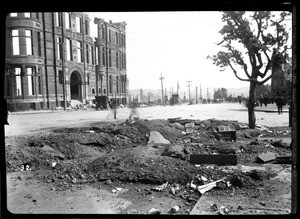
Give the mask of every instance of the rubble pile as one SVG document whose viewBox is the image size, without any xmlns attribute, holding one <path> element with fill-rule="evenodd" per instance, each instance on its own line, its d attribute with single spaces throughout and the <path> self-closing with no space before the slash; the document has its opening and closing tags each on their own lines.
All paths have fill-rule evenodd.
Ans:
<svg viewBox="0 0 300 219">
<path fill-rule="evenodd" d="M 31 171 L 36 171 L 36 177 L 44 182 L 50 183 L 52 189 L 57 190 L 73 189 L 82 184 L 99 181 L 108 181 L 133 182 L 152 184 L 162 184 L 167 182 L 171 184 L 177 183 L 184 186 L 193 182 L 198 185 L 209 183 L 226 177 L 232 186 L 254 186 L 263 181 L 264 175 L 257 173 L 227 173 L 214 166 L 211 168 L 207 165 L 194 165 L 189 162 L 189 154 L 236 154 L 239 164 L 244 164 L 250 162 L 256 162 L 257 156 L 261 153 L 269 152 L 284 156 L 291 154 L 288 142 L 269 140 L 268 137 L 287 137 L 291 135 L 288 128 L 281 129 L 262 127 L 255 129 L 248 129 L 245 124 L 234 121 L 228 121 L 211 119 L 205 120 L 196 120 L 175 118 L 166 120 L 140 120 L 120 122 L 99 122 L 88 127 L 68 128 L 60 128 L 49 134 L 42 134 L 35 136 L 6 138 L 6 168 L 7 172 L 21 171 L 21 166 L 25 164 L 29 166 Z M 236 131 L 236 141 L 225 139 L 218 131 L 217 126 L 229 126 Z M 153 136 L 159 137 L 162 142 L 153 141 L 151 135 L 156 132 Z M 202 176 L 205 181 L 197 179 Z M 219 185 L 224 189 L 228 187 Z"/>
</svg>

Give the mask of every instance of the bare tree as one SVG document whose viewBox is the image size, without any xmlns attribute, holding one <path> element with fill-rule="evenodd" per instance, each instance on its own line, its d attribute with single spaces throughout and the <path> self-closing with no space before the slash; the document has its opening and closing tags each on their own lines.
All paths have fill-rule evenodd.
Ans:
<svg viewBox="0 0 300 219">
<path fill-rule="evenodd" d="M 237 78 L 242 81 L 250 82 L 248 112 L 249 128 L 255 128 L 255 124 L 256 120 L 254 110 L 255 103 L 256 99 L 255 94 L 256 85 L 261 85 L 268 81 L 273 76 L 274 72 L 284 64 L 288 58 L 287 48 L 288 33 L 286 25 L 286 21 L 290 16 L 290 12 L 283 12 L 257 11 L 253 12 L 237 11 L 225 11 L 222 15 L 222 21 L 226 23 L 220 31 L 220 34 L 224 37 L 218 45 L 222 46 L 226 51 L 220 51 L 215 55 L 212 56 L 213 63 L 221 68 L 222 72 L 226 67 L 230 67 Z M 241 77 L 237 67 L 241 68 L 245 76 Z"/>
</svg>

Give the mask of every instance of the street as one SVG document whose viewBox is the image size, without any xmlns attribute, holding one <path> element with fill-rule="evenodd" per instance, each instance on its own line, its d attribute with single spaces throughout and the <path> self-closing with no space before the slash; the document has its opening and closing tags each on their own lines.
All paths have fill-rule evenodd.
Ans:
<svg viewBox="0 0 300 219">
<path fill-rule="evenodd" d="M 112 111 L 88 109 L 87 110 L 67 111 L 60 110 L 44 112 L 35 111 L 19 113 L 10 113 L 8 119 L 10 125 L 5 126 L 5 135 L 10 136 L 32 134 L 42 132 L 59 127 L 74 127 L 88 125 L 95 122 L 104 121 L 114 121 Z M 186 118 L 203 120 L 213 118 L 221 120 L 236 120 L 240 122 L 248 123 L 248 116 L 247 109 L 237 103 L 224 103 L 220 104 L 208 104 L 188 105 L 166 106 L 158 106 L 137 108 L 141 119 L 164 119 L 180 117 L 184 119 Z M 287 108 L 284 108 L 285 113 L 278 115 L 274 106 L 269 106 L 267 107 L 259 107 L 259 110 L 270 109 L 273 111 L 271 112 L 256 111 L 256 124 L 273 127 L 284 126 L 288 126 L 288 118 Z M 117 120 L 126 120 L 129 116 L 130 112 L 130 108 L 119 108 L 117 111 Z"/>
</svg>

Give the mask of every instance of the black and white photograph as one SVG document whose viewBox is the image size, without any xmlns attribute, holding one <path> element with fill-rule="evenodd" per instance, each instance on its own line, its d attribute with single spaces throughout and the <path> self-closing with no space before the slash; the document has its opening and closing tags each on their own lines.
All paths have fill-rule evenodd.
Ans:
<svg viewBox="0 0 300 219">
<path fill-rule="evenodd" d="M 41 11 L 31 10 L 10 12 L 5 19 L 4 46 L 5 66 L 2 71 L 3 85 L 3 130 L 1 189 L 1 212 L 8 217 L 43 215 L 62 216 L 91 215 L 96 217 L 118 215 L 166 215 L 170 216 L 205 215 L 292 215 L 296 213 L 297 197 L 296 165 L 297 157 L 296 90 L 295 47 L 295 18 L 292 4 L 286 2 L 280 10 L 217 10 L 65 11 Z"/>
</svg>

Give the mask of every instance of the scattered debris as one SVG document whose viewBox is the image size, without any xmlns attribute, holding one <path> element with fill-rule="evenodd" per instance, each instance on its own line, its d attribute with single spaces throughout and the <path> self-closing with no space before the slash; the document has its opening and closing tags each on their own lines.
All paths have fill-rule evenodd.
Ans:
<svg viewBox="0 0 300 219">
<path fill-rule="evenodd" d="M 228 215 L 229 211 L 229 209 L 223 206 L 220 206 L 219 210 L 219 214 L 224 215 Z"/>
<path fill-rule="evenodd" d="M 179 211 L 179 206 L 175 205 L 177 206 L 173 206 L 170 210 L 170 212 L 175 213 Z"/>
<path fill-rule="evenodd" d="M 260 163 L 266 163 L 271 162 L 276 160 L 276 154 L 271 152 L 268 152 L 260 154 L 257 156 L 257 162 Z"/>
<path fill-rule="evenodd" d="M 218 207 L 217 204 L 213 203 L 215 204 L 211 204 L 210 207 L 213 211 L 218 211 Z"/>
<path fill-rule="evenodd" d="M 217 186 L 217 183 L 222 181 L 225 179 L 221 179 L 216 181 L 200 186 L 198 186 L 197 189 L 202 195 L 206 192 Z"/>
<path fill-rule="evenodd" d="M 116 189 L 112 189 L 112 192 L 116 194 L 127 192 L 129 189 L 126 189 L 117 187 Z"/>
<path fill-rule="evenodd" d="M 157 187 L 151 189 L 158 191 L 161 191 L 167 187 L 168 186 L 168 182 L 165 183 Z"/>
<path fill-rule="evenodd" d="M 156 144 L 170 144 L 170 141 L 164 138 L 161 134 L 162 133 L 160 133 L 156 131 L 150 131 L 150 134 L 148 143 L 153 142 Z"/>
<path fill-rule="evenodd" d="M 149 214 L 156 215 L 162 214 L 160 213 L 162 212 L 158 209 L 152 208 L 149 210 Z"/>
</svg>

